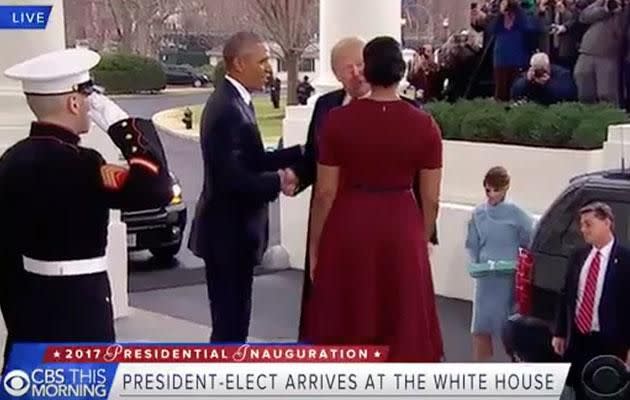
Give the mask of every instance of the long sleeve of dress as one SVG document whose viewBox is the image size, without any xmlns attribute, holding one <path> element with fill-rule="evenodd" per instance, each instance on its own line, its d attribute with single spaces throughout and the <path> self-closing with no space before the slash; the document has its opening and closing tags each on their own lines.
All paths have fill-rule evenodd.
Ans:
<svg viewBox="0 0 630 400">
<path fill-rule="evenodd" d="M 465 243 L 465 246 L 468 251 L 472 261 L 477 263 L 479 259 L 480 245 L 480 240 L 479 235 L 475 226 L 474 217 L 471 217 L 468 223 L 467 235 Z"/>
</svg>

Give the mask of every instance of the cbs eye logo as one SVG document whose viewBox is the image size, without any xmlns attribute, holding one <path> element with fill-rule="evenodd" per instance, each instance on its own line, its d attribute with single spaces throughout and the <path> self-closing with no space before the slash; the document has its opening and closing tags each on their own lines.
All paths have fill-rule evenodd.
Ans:
<svg viewBox="0 0 630 400">
<path fill-rule="evenodd" d="M 25 395 L 28 391 L 30 387 L 30 380 L 29 375 L 25 372 L 21 370 L 13 370 L 4 376 L 3 382 L 4 388 L 8 394 L 12 396 L 17 397 Z"/>
</svg>

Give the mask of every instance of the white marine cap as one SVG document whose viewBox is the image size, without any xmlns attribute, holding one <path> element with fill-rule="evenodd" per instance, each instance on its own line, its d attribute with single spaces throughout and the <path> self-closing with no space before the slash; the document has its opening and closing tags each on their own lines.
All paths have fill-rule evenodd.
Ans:
<svg viewBox="0 0 630 400">
<path fill-rule="evenodd" d="M 70 93 L 80 89 L 80 85 L 91 84 L 90 70 L 100 62 L 100 55 L 93 51 L 81 48 L 73 48 L 47 53 L 25 61 L 7 69 L 4 73 L 8 78 L 22 81 L 23 90 L 24 94 L 39 95 L 54 95 Z"/>
</svg>

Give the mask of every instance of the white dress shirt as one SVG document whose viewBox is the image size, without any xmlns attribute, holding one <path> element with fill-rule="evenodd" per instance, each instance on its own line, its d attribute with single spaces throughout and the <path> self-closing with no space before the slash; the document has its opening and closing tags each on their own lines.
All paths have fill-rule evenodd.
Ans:
<svg viewBox="0 0 630 400">
<path fill-rule="evenodd" d="M 599 332 L 600 328 L 599 323 L 599 305 L 601 300 L 607 267 L 614 241 L 614 239 L 599 250 L 600 254 L 600 267 L 598 276 L 594 301 L 593 315 L 591 331 L 595 332 Z M 581 304 L 584 290 L 589 269 L 592 261 L 598 249 L 593 247 L 582 267 L 579 278 L 578 295 L 578 299 L 576 309 L 576 315 Z"/>
<path fill-rule="evenodd" d="M 237 80 L 228 75 L 225 75 L 225 79 L 227 79 L 237 90 L 247 105 L 251 104 L 252 97 L 250 92 Z"/>
<path fill-rule="evenodd" d="M 342 106 L 348 105 L 353 99 L 347 92 L 346 93 L 342 102 Z M 371 94 L 372 93 L 368 91 L 364 96 L 360 97 L 360 99 L 364 99 L 369 97 Z"/>
</svg>

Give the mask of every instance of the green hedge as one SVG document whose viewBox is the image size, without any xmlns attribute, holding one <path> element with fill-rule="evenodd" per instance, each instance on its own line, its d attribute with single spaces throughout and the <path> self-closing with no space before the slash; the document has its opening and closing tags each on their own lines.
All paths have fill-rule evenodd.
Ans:
<svg viewBox="0 0 630 400">
<path fill-rule="evenodd" d="M 195 68 L 195 69 L 198 73 L 205 74 L 209 79 L 213 80 L 215 72 L 215 67 L 209 64 L 205 64 L 207 65 L 200 66 Z"/>
<path fill-rule="evenodd" d="M 606 139 L 608 126 L 612 124 L 627 123 L 630 119 L 624 111 L 610 105 L 604 104 L 589 105 L 577 103 L 561 103 L 547 107 L 529 103 L 517 105 L 496 102 L 489 99 L 477 99 L 457 102 L 453 104 L 442 102 L 429 103 L 424 107 L 435 117 L 441 128 L 444 139 L 475 141 L 555 148 L 584 149 L 593 149 L 600 148 Z"/>
<path fill-rule="evenodd" d="M 153 92 L 163 90 L 166 86 L 166 76 L 159 62 L 154 59 L 136 55 L 124 54 L 109 54 L 103 56 L 100 62 L 93 71 L 93 76 L 96 84 L 104 87 L 107 92 L 115 94 L 128 93 Z"/>
</svg>

